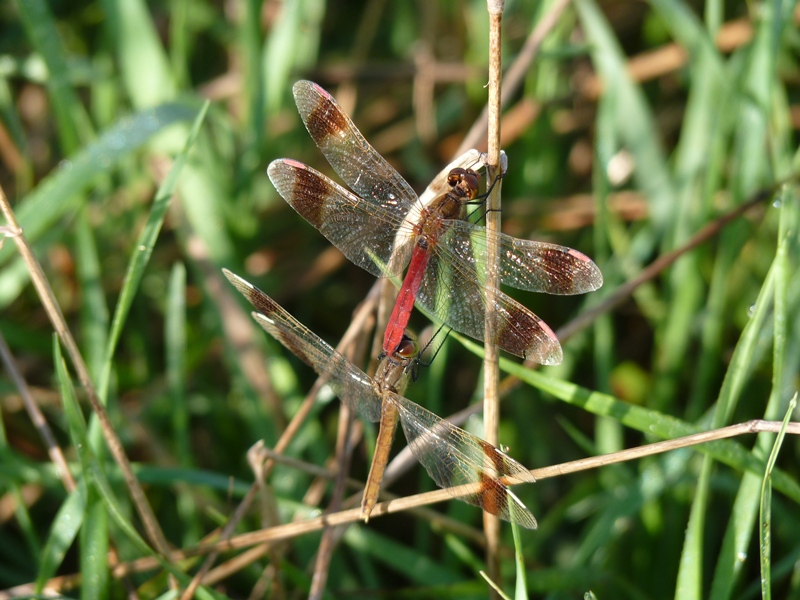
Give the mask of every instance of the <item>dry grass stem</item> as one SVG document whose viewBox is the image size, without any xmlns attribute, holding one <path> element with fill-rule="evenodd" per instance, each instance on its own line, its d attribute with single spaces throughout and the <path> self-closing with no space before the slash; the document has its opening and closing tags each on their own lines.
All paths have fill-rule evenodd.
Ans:
<svg viewBox="0 0 800 600">
<path fill-rule="evenodd" d="M 3 189 L 0 186 L 0 207 L 9 229 L 14 235 L 10 238 L 14 241 L 27 268 L 34 286 L 51 323 L 66 350 L 99 423 L 110 451 L 121 471 L 133 503 L 145 528 L 147 535 L 157 552 L 165 556 L 169 551 L 169 546 L 142 488 L 134 474 L 122 445 L 98 396 L 89 372 L 66 322 L 50 285 L 24 234 L 19 225 Z"/>
</svg>

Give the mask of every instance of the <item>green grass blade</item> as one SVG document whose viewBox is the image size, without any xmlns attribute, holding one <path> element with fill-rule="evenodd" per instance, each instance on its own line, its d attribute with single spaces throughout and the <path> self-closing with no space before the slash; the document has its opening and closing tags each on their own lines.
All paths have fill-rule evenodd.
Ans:
<svg viewBox="0 0 800 600">
<path fill-rule="evenodd" d="M 188 435 L 189 429 L 189 418 L 185 392 L 186 386 L 185 378 L 186 360 L 186 271 L 183 263 L 176 263 L 173 268 L 169 283 L 165 324 L 165 333 L 167 374 L 174 440 L 179 463 L 184 468 L 190 468 L 193 463 Z"/>
<path fill-rule="evenodd" d="M 109 581 L 110 579 L 107 559 L 109 550 L 109 540 L 108 515 L 104 503 L 93 487 L 87 492 L 86 515 L 85 522 L 80 532 L 81 597 L 85 600 L 102 600 L 109 597 L 110 593 Z"/>
<path fill-rule="evenodd" d="M 514 600 L 528 600 L 527 585 L 527 579 L 524 559 L 522 539 L 520 533 L 520 527 L 512 521 L 511 526 L 514 543 L 515 557 L 516 580 Z"/>
<path fill-rule="evenodd" d="M 66 556 L 67 552 L 78 534 L 84 520 L 86 507 L 85 488 L 79 487 L 70 493 L 57 512 L 52 524 L 48 538 L 39 560 L 39 570 L 36 582 L 36 593 L 41 593 L 48 580 L 54 575 Z"/>
<path fill-rule="evenodd" d="M 94 232 L 89 222 L 87 211 L 83 207 L 77 216 L 75 239 L 76 249 L 76 269 L 82 292 L 81 312 L 82 352 L 90 373 L 96 381 L 101 371 L 107 339 L 109 315 L 102 283 L 101 270 Z"/>
<path fill-rule="evenodd" d="M 797 404 L 797 393 L 790 402 L 782 424 L 782 427 L 776 438 L 768 459 L 764 475 L 760 505 L 759 536 L 762 595 L 763 600 L 771 600 L 771 527 L 772 519 L 771 504 L 772 494 L 771 475 L 786 433 L 786 429 Z"/>
<path fill-rule="evenodd" d="M 81 493 L 84 519 L 80 532 L 79 558 L 82 578 L 81 597 L 88 600 L 108 598 L 109 590 L 109 572 L 106 558 L 109 550 L 109 533 L 106 507 L 94 487 L 86 487 L 86 480 L 81 478 L 78 489 Z M 54 351 L 57 374 L 60 384 L 65 413 L 68 423 L 73 446 L 77 448 L 83 476 L 89 472 L 96 460 L 87 442 L 87 431 L 86 424 L 76 398 L 74 388 L 65 365 L 57 338 L 54 335 Z"/>
<path fill-rule="evenodd" d="M 126 91 L 136 108 L 141 109 L 175 99 L 176 91 L 175 83 L 170 69 L 169 60 L 165 52 L 147 5 L 143 0 L 106 0 L 104 3 L 108 16 L 106 23 L 110 26 L 110 38 L 116 46 L 117 54 Z"/>
<path fill-rule="evenodd" d="M 36 585 L 37 593 L 41 593 L 46 583 L 55 573 L 65 558 L 67 551 L 78 534 L 86 514 L 86 504 L 87 496 L 85 482 L 81 477 L 78 487 L 70 494 L 62 505 L 53 524 L 40 560 L 40 566 Z M 57 337 L 53 335 L 54 361 L 59 382 L 64 410 L 73 444 L 77 448 L 82 468 L 82 473 L 86 473 L 87 453 L 91 452 L 85 442 L 85 423 L 75 395 L 73 386 L 65 366 Z"/>
<path fill-rule="evenodd" d="M 113 318 L 101 377 L 99 382 L 98 389 L 101 399 L 105 399 L 115 349 L 132 303 L 162 225 L 180 174 L 187 161 L 188 154 L 202 126 L 209 105 L 207 102 L 197 115 L 183 150 L 175 159 L 172 168 L 158 190 L 146 224 L 136 243 L 134 251 L 129 262 L 125 277 Z"/>
</svg>

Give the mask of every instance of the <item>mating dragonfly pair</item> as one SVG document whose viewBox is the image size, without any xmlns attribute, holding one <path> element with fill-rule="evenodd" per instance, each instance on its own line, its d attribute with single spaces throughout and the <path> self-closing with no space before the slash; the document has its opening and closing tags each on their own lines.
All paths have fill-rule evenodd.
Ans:
<svg viewBox="0 0 800 600">
<path fill-rule="evenodd" d="M 375 504 L 398 419 L 414 455 L 440 487 L 447 488 L 473 483 L 478 484 L 476 493 L 456 497 L 495 515 L 528 528 L 536 528 L 536 519 L 507 487 L 509 482 L 533 482 L 530 471 L 495 447 L 440 418 L 402 396 L 417 356 L 417 344 L 404 333 L 414 304 L 454 330 L 483 341 L 487 316 L 494 320 L 492 343 L 513 354 L 544 364 L 558 364 L 562 358 L 561 346 L 552 330 L 529 310 L 497 289 L 488 302 L 486 286 L 487 254 L 493 245 L 499 258 L 496 280 L 519 289 L 563 295 L 588 292 L 602 286 L 602 274 L 586 255 L 567 247 L 513 238 L 466 221 L 466 206 L 478 196 L 478 169 L 486 165 L 477 150 L 469 151 L 446 168 L 420 197 L 366 140 L 328 92 L 312 82 L 299 81 L 293 88 L 297 107 L 311 137 L 337 173 L 353 191 L 344 188 L 312 168 L 288 158 L 271 162 L 267 173 L 281 196 L 352 261 L 376 276 L 398 277 L 407 271 L 385 333 L 381 361 L 373 379 L 295 319 L 261 290 L 225 269 L 225 275 L 258 311 L 252 314 L 258 324 L 321 375 L 344 403 L 370 421 L 381 423 L 362 505 L 362 517 L 367 520 Z"/>
</svg>

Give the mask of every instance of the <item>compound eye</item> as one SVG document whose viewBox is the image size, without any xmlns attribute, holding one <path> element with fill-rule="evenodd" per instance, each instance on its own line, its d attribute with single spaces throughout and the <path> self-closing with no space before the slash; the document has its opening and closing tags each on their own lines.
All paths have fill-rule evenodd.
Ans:
<svg viewBox="0 0 800 600">
<path fill-rule="evenodd" d="M 415 335 L 411 331 L 406 330 L 395 352 L 399 357 L 410 359 L 416 357 L 419 353 L 419 345 Z"/>
<path fill-rule="evenodd" d="M 453 168 L 448 174 L 447 178 L 447 182 L 450 187 L 455 187 L 462 179 L 467 172 L 467 170 L 460 168 Z"/>
<path fill-rule="evenodd" d="M 462 176 L 462 178 L 466 185 L 469 191 L 476 195 L 479 187 L 479 175 L 475 171 L 470 169 L 466 171 Z"/>
</svg>

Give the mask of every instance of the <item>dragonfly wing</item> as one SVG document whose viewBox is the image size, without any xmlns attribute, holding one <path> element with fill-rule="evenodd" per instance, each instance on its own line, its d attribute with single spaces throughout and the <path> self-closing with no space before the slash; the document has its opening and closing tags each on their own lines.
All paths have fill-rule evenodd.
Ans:
<svg viewBox="0 0 800 600">
<path fill-rule="evenodd" d="M 417 200 L 417 196 L 411 187 L 400 175 L 367 141 L 331 95 L 315 83 L 308 81 L 298 81 L 293 88 L 296 105 L 307 130 L 332 167 L 351 189 L 370 203 L 395 216 L 394 220 L 402 220 Z"/>
<path fill-rule="evenodd" d="M 479 491 L 466 496 L 459 496 L 453 493 L 454 497 L 474 505 L 505 520 L 515 522 L 527 528 L 536 529 L 536 520 L 524 505 L 499 478 L 512 477 L 520 481 L 531 482 L 536 481 L 526 468 L 490 444 L 470 434 L 401 396 L 391 394 L 388 398 L 396 404 L 400 414 L 401 424 L 413 454 L 439 486 L 446 489 L 465 484 L 480 483 Z"/>
<path fill-rule="evenodd" d="M 316 228 L 350 260 L 375 276 L 398 274 L 389 270 L 390 261 L 401 272 L 407 261 L 406 249 L 399 251 L 405 256 L 396 256 L 392 262 L 394 236 L 404 220 L 391 212 L 381 211 L 311 167 L 290 159 L 280 159 L 272 162 L 268 168 L 268 175 L 280 195 L 302 216 Z"/>
<path fill-rule="evenodd" d="M 499 278 L 502 283 L 518 289 L 560 295 L 582 294 L 598 289 L 603 283 L 602 273 L 590 258 L 576 250 L 564 246 L 520 239 L 499 233 L 490 238 L 496 241 L 500 258 Z M 488 244 L 486 228 L 464 221 L 447 221 L 447 231 L 441 241 L 458 260 L 471 263 L 477 261 L 485 264 Z"/>
<path fill-rule="evenodd" d="M 260 326 L 321 376 L 328 377 L 327 383 L 341 400 L 345 404 L 369 421 L 376 422 L 380 420 L 382 399 L 377 393 L 369 377 L 323 340 L 299 322 L 265 293 L 245 280 L 223 268 L 223 273 L 234 286 L 256 309 L 253 316 Z"/>
<path fill-rule="evenodd" d="M 485 275 L 477 270 L 475 263 L 455 259 L 441 240 L 434 246 L 416 300 L 420 307 L 457 331 L 479 340 L 484 340 L 487 305 Z M 496 337 L 493 342 L 509 353 L 547 365 L 559 364 L 563 356 L 559 342 L 553 331 L 535 314 L 499 290 L 495 290 L 491 312 L 494 316 Z"/>
</svg>

